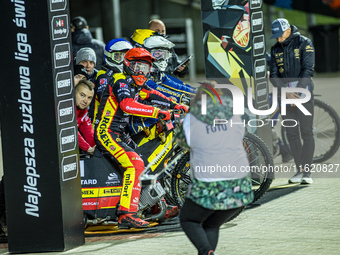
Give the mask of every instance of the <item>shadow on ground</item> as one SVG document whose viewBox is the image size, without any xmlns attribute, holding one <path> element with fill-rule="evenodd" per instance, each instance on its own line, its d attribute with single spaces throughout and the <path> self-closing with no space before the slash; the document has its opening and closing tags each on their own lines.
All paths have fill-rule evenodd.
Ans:
<svg viewBox="0 0 340 255">
<path fill-rule="evenodd" d="M 265 195 L 261 199 L 250 205 L 245 208 L 245 210 L 251 210 L 256 208 L 264 204 L 302 189 L 308 187 L 305 185 L 290 184 L 288 185 L 284 184 L 284 185 L 275 186 L 271 187 Z M 143 231 L 138 232 L 138 235 L 150 234 L 175 232 L 182 231 L 179 221 L 179 217 L 170 220 L 159 225 L 154 226 Z M 90 236 L 86 236 L 86 242 L 91 241 L 92 238 L 95 238 L 107 236 L 107 237 L 111 236 L 118 236 L 114 233 L 109 234 L 104 234 L 106 235 L 100 234 L 101 235 L 95 234 Z M 232 222 L 228 222 L 227 224 L 223 225 L 223 228 L 229 228 L 235 226 Z M 130 231 L 129 233 L 119 234 L 119 236 L 127 236 L 132 234 Z"/>
</svg>

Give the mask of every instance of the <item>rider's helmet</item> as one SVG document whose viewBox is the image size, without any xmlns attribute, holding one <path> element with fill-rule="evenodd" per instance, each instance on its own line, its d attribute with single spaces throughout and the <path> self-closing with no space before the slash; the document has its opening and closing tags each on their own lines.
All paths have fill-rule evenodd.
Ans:
<svg viewBox="0 0 340 255">
<path fill-rule="evenodd" d="M 104 54 L 104 60 L 107 66 L 118 68 L 119 72 L 123 72 L 123 62 L 125 54 L 128 50 L 132 49 L 133 47 L 130 42 L 124 39 L 120 38 L 116 39 L 114 39 L 107 43 L 105 47 Z"/>
<path fill-rule="evenodd" d="M 150 52 L 143 48 L 133 48 L 126 52 L 124 59 L 123 66 L 124 71 L 129 75 L 131 76 L 134 81 L 136 85 L 140 86 L 144 85 L 150 74 L 152 66 L 152 64 L 155 59 L 151 54 Z"/>
<path fill-rule="evenodd" d="M 155 31 L 148 29 L 136 29 L 131 37 L 132 42 L 135 47 L 143 47 L 143 43 L 145 39 L 155 34 Z"/>
<path fill-rule="evenodd" d="M 171 49 L 176 45 L 171 42 L 162 36 L 154 35 L 156 36 L 151 36 L 145 39 L 143 43 L 143 47 L 147 49 L 152 55 L 155 59 L 154 64 L 159 70 L 159 71 L 164 72 L 167 66 L 168 62 L 168 60 L 171 56 Z"/>
</svg>

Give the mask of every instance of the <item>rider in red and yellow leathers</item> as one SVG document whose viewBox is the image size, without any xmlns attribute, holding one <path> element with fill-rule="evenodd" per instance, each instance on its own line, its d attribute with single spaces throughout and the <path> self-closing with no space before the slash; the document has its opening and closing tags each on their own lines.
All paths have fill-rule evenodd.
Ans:
<svg viewBox="0 0 340 255">
<path fill-rule="evenodd" d="M 139 176 L 145 167 L 142 158 L 134 151 L 135 145 L 125 132 L 128 128 L 129 120 L 130 115 L 152 118 L 157 118 L 161 115 L 164 120 L 170 119 L 170 112 L 148 105 L 139 102 L 146 100 L 152 103 L 152 105 L 157 104 L 169 109 L 182 109 L 184 106 L 176 104 L 160 93 L 152 89 L 145 85 L 151 70 L 152 63 L 154 60 L 153 56 L 146 50 L 142 48 L 132 48 L 125 55 L 123 68 L 125 72 L 114 74 L 114 81 L 105 88 L 95 122 L 95 140 L 99 149 L 108 151 L 121 165 L 125 170 L 123 178 L 123 186 L 120 200 L 118 228 L 143 227 L 148 227 L 149 223 L 139 218 L 136 214 L 138 206 L 141 188 L 139 181 Z"/>
</svg>

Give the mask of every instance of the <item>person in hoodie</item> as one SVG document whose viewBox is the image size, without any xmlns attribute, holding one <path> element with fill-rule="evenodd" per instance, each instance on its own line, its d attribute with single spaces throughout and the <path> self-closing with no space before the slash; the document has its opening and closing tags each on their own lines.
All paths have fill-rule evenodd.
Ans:
<svg viewBox="0 0 340 255">
<path fill-rule="evenodd" d="M 86 47 L 85 48 L 81 48 L 77 53 L 76 58 L 76 64 L 78 65 L 82 65 L 85 69 L 87 73 L 87 79 L 94 83 L 96 79 L 98 71 L 99 70 L 95 69 L 96 61 L 96 54 L 92 48 Z"/>
<path fill-rule="evenodd" d="M 287 136 L 292 152 L 296 166 L 297 172 L 293 177 L 289 179 L 289 183 L 294 183 L 311 184 L 313 181 L 309 170 L 313 161 L 314 148 L 313 125 L 313 107 L 314 109 L 313 93 L 314 85 L 312 79 L 314 75 L 315 55 L 314 47 L 311 40 L 301 35 L 296 26 L 289 24 L 288 20 L 280 18 L 273 21 L 271 25 L 272 34 L 271 39 L 275 38 L 278 41 L 271 47 L 270 78 L 271 82 L 275 87 L 282 88 L 284 87 L 309 89 L 311 95 L 311 99 L 303 105 L 312 115 L 305 115 L 299 108 L 294 105 L 287 105 L 286 115 L 281 115 L 284 120 L 293 120 L 300 125 L 297 125 L 287 128 Z M 303 98 L 305 94 L 290 92 L 286 94 L 287 99 L 296 99 Z M 289 121 L 293 124 L 293 121 Z"/>
<path fill-rule="evenodd" d="M 76 56 L 78 51 L 82 48 L 88 47 L 93 49 L 95 51 L 96 55 L 96 64 L 95 68 L 99 70 L 101 69 L 101 67 L 104 63 L 104 53 L 105 43 L 99 40 L 93 38 L 86 20 L 84 17 L 78 16 L 72 20 L 71 24 L 72 38 L 72 42 L 73 58 L 77 57 Z"/>
</svg>

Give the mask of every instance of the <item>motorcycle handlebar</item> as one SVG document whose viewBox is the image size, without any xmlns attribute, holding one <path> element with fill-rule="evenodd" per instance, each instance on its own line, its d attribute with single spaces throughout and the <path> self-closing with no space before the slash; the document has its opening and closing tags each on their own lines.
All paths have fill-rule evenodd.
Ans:
<svg viewBox="0 0 340 255">
<path fill-rule="evenodd" d="M 188 106 L 190 105 L 190 102 L 191 98 L 185 95 L 183 95 L 181 99 L 181 103 Z"/>
</svg>

